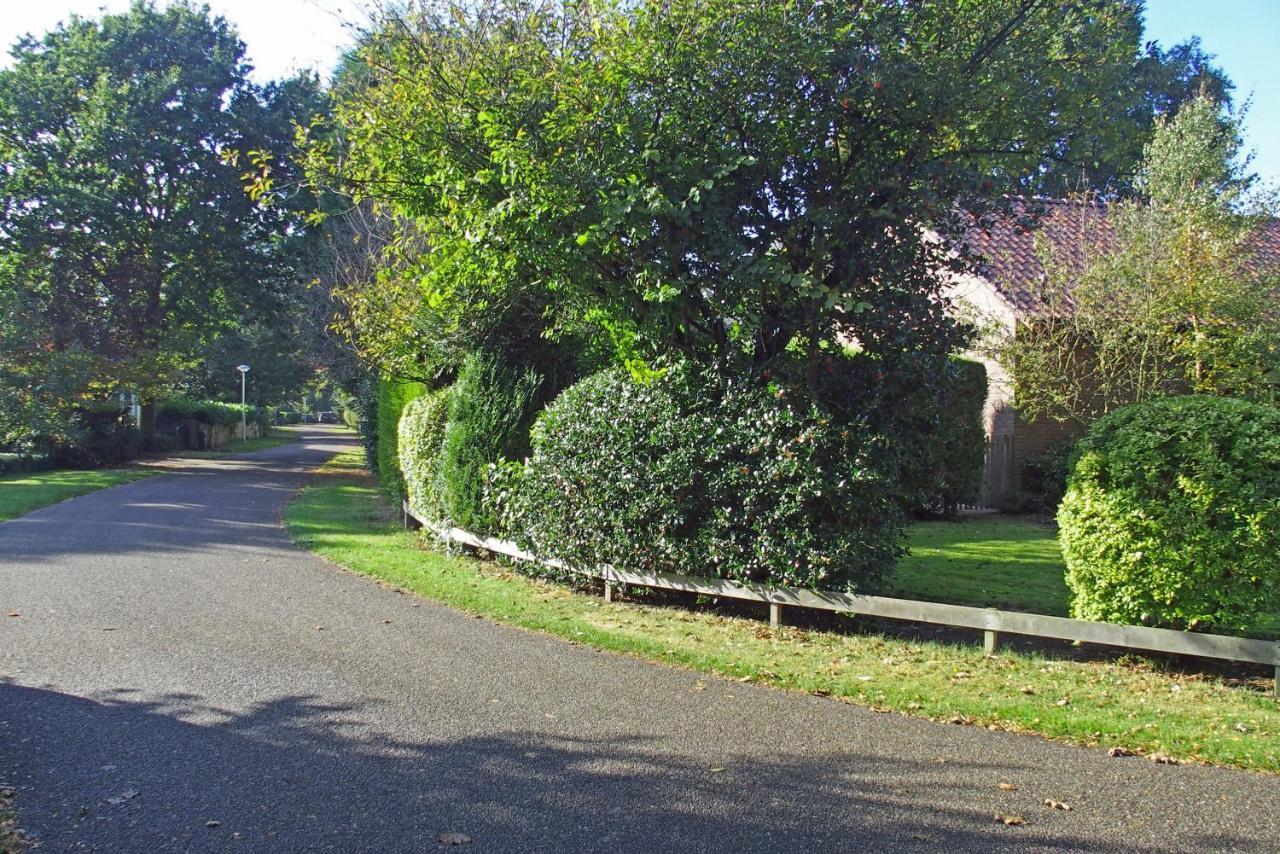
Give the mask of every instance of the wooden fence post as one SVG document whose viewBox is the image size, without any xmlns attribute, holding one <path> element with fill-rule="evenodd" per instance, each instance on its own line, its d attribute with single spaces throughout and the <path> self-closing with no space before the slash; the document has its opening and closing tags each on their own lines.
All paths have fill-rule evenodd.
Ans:
<svg viewBox="0 0 1280 854">
<path fill-rule="evenodd" d="M 999 633 L 991 630 L 984 630 L 984 650 L 987 655 L 994 655 L 998 650 L 1000 642 Z"/>
<path fill-rule="evenodd" d="M 770 602 L 769 607 L 769 623 L 771 628 L 775 629 L 780 626 L 782 619 L 782 605 L 775 602 Z"/>
</svg>

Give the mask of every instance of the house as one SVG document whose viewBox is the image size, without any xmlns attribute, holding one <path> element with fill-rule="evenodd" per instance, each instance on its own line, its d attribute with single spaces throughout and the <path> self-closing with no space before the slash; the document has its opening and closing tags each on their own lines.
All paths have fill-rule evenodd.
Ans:
<svg viewBox="0 0 1280 854">
<path fill-rule="evenodd" d="M 1044 248 L 1067 265 L 1082 262 L 1088 249 L 1106 250 L 1114 240 L 1105 203 L 1043 199 L 1022 205 L 1010 215 L 974 225 L 964 239 L 969 251 L 979 256 L 980 262 L 975 273 L 952 276 L 946 292 L 958 313 L 985 329 L 990 337 L 1011 336 L 1019 326 L 1045 317 L 1050 309 L 1045 300 L 1047 279 L 1041 259 Z M 985 506 L 1000 506 L 1021 488 L 1027 462 L 1060 442 L 1080 437 L 1084 426 L 1045 418 L 1027 420 L 1018 414 L 1011 376 L 990 351 L 979 348 L 967 355 L 983 363 L 988 373 L 988 396 L 983 414 L 988 445 L 982 500 Z M 1280 220 L 1270 220 L 1258 229 L 1252 242 L 1250 263 L 1259 269 L 1280 272 Z M 1059 294 L 1054 306 L 1070 305 L 1069 295 Z M 1030 205 L 1035 205 L 1037 218 L 1028 217 Z"/>
</svg>

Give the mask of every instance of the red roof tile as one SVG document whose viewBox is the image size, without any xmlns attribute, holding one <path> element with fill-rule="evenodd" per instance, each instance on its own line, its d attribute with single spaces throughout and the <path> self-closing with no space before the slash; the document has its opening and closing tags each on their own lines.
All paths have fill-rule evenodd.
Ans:
<svg viewBox="0 0 1280 854">
<path fill-rule="evenodd" d="M 1113 245 L 1114 236 L 1104 203 L 1038 199 L 1031 201 L 1019 201 L 1011 213 L 975 223 L 964 238 L 967 249 L 980 257 L 979 271 L 1019 313 L 1043 314 L 1047 307 L 1044 300 L 1046 277 L 1036 238 L 1046 242 L 1051 255 L 1069 266 L 1082 264 L 1089 249 L 1105 252 Z M 1280 274 L 1280 220 L 1272 219 L 1260 226 L 1251 240 L 1252 248 L 1251 269 Z"/>
</svg>

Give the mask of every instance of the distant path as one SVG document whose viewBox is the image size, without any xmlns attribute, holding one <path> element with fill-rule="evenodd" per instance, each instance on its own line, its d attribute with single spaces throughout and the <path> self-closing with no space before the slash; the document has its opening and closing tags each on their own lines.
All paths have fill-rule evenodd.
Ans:
<svg viewBox="0 0 1280 854">
<path fill-rule="evenodd" d="M 355 440 L 327 428 L 307 428 L 303 441 L 235 460 L 199 461 L 174 473 L 95 493 L 0 525 L 0 781 L 17 787 L 21 824 L 44 841 L 39 851 L 432 851 L 443 833 L 473 838 L 463 851 L 930 850 L 1275 850 L 1280 844 L 1280 778 L 1193 766 L 1165 766 L 978 728 L 937 724 L 658 666 L 497 625 L 381 588 L 296 549 L 278 523 L 280 510 L 311 468 Z M 1025 827 L 996 823 L 994 812 L 1025 816 Z M 1072 805 L 1070 812 L 1048 810 L 1046 797 Z"/>
</svg>

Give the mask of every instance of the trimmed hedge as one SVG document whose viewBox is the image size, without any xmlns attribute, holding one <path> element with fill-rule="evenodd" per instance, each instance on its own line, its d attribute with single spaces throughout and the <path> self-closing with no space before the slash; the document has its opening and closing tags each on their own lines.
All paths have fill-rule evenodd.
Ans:
<svg viewBox="0 0 1280 854">
<path fill-rule="evenodd" d="M 815 588 L 868 591 L 879 588 L 902 552 L 903 520 L 885 442 L 858 419 L 839 419 L 803 397 L 768 386 L 758 379 L 720 380 L 682 366 L 645 385 L 619 369 L 594 375 L 565 391 L 539 416 L 533 431 L 531 457 L 523 464 L 500 468 L 493 487 L 502 508 L 502 533 L 534 552 L 582 566 L 612 565 L 636 571 L 666 571 Z"/>
<path fill-rule="evenodd" d="M 967 359 L 952 358 L 947 361 L 947 371 L 937 405 L 932 407 L 923 401 L 917 404 L 918 412 L 933 415 L 932 429 L 921 429 L 918 448 L 911 449 L 904 466 L 904 486 L 911 498 L 915 511 L 923 515 L 954 517 L 961 504 L 976 502 L 981 494 L 986 444 L 983 415 L 987 394 L 987 375 L 984 365 Z"/>
<path fill-rule="evenodd" d="M 486 496 L 490 467 L 505 459 L 522 459 L 528 452 L 530 427 L 544 401 L 541 395 L 543 380 L 535 370 L 508 363 L 501 354 L 473 353 L 465 359 L 448 399 L 448 419 L 443 438 L 438 470 L 441 513 L 451 523 L 478 533 L 487 534 L 497 530 L 497 510 Z"/>
<path fill-rule="evenodd" d="M 400 468 L 410 506 L 419 518 L 440 521 L 442 514 L 439 475 L 442 449 L 447 421 L 450 389 L 441 389 L 429 392 L 409 403 L 405 408 L 398 427 L 398 449 Z"/>
<path fill-rule="evenodd" d="M 255 406 L 179 397 L 173 397 L 160 402 L 157 407 L 157 420 L 161 422 L 173 422 L 187 420 L 194 420 L 213 425 L 234 425 L 242 423 L 242 412 L 247 412 L 247 420 L 264 428 L 270 425 L 270 416 L 266 411 Z"/>
<path fill-rule="evenodd" d="M 1079 445 L 1058 516 L 1074 616 L 1087 619 L 1201 630 L 1247 630 L 1262 613 L 1280 610 L 1280 412 L 1273 408 L 1239 400 L 1202 396 L 1183 396 L 1156 400 L 1121 409 L 1099 420 Z"/>
<path fill-rule="evenodd" d="M 398 432 L 400 419 L 405 407 L 412 401 L 426 392 L 426 386 L 418 382 L 381 376 L 377 383 L 376 444 L 374 450 L 376 465 L 374 470 L 380 485 L 386 495 L 397 502 L 405 496 L 405 485 L 401 474 L 398 447 Z"/>
</svg>

